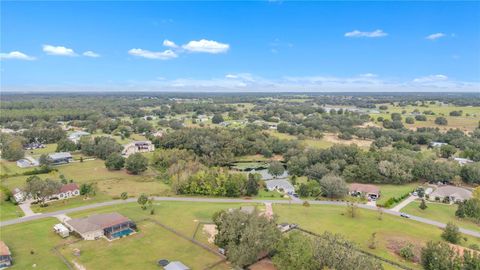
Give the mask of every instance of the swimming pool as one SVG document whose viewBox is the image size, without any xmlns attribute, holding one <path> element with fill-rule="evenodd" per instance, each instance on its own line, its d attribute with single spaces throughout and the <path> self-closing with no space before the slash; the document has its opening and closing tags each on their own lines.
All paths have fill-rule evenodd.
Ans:
<svg viewBox="0 0 480 270">
<path fill-rule="evenodd" d="M 128 228 L 124 230 L 118 232 L 112 233 L 110 238 L 112 239 L 119 238 L 130 235 L 130 234 L 134 232 L 135 231 L 130 228 Z"/>
</svg>

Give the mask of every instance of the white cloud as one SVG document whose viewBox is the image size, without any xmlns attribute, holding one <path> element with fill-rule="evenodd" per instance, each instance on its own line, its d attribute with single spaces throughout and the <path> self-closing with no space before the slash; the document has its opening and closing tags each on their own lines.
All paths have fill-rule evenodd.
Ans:
<svg viewBox="0 0 480 270">
<path fill-rule="evenodd" d="M 82 54 L 85 56 L 95 58 L 101 57 L 99 56 L 101 55 L 92 51 L 86 51 Z"/>
<path fill-rule="evenodd" d="M 129 54 L 132 55 L 149 59 L 153 59 L 166 60 L 176 58 L 179 56 L 172 50 L 167 50 L 160 52 L 155 52 L 141 49 L 137 48 L 135 48 L 128 51 Z"/>
<path fill-rule="evenodd" d="M 25 60 L 29 60 L 29 61 L 37 59 L 35 57 L 29 56 L 19 51 L 11 51 L 13 52 L 5 53 L 0 53 L 0 59 L 10 59 Z"/>
<path fill-rule="evenodd" d="M 47 45 L 43 45 L 43 51 L 48 54 L 50 55 L 67 56 L 77 56 L 73 49 L 67 48 L 63 46 L 57 46 Z"/>
<path fill-rule="evenodd" d="M 365 32 L 357 30 L 352 31 L 344 34 L 345 37 L 365 37 L 372 38 L 383 37 L 388 35 L 388 33 L 384 32 L 383 31 L 383 30 L 378 29 L 371 32 Z"/>
<path fill-rule="evenodd" d="M 443 33 L 433 33 L 435 34 L 431 34 L 426 37 L 425 38 L 429 40 L 434 40 L 447 36 Z"/>
<path fill-rule="evenodd" d="M 415 83 L 429 83 L 433 82 L 446 81 L 448 80 L 448 76 L 440 74 L 435 74 L 437 75 L 430 75 L 422 77 L 416 78 L 412 81 Z"/>
<path fill-rule="evenodd" d="M 165 39 L 163 42 L 163 46 L 169 47 L 172 48 L 178 48 L 178 45 L 176 44 L 172 41 Z"/>
<path fill-rule="evenodd" d="M 210 53 L 214 54 L 227 52 L 229 50 L 230 46 L 229 44 L 222 43 L 215 41 L 211 40 L 201 39 L 202 40 L 195 41 L 191 41 L 181 47 L 190 52 L 197 52 Z"/>
</svg>

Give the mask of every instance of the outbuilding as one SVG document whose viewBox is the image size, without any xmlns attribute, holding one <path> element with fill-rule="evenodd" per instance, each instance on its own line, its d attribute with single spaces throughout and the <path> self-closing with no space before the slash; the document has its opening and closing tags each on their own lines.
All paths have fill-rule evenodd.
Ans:
<svg viewBox="0 0 480 270">
<path fill-rule="evenodd" d="M 63 238 L 64 238 L 68 237 L 70 232 L 66 226 L 60 223 L 55 225 L 54 226 L 54 232 L 61 236 Z"/>
</svg>

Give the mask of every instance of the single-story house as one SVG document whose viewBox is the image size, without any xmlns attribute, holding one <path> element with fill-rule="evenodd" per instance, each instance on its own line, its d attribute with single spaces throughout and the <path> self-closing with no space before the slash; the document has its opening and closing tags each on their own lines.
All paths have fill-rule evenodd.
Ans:
<svg viewBox="0 0 480 270">
<path fill-rule="evenodd" d="M 59 190 L 58 193 L 57 193 L 53 195 L 49 197 L 51 198 L 55 198 L 61 200 L 66 199 L 80 195 L 80 190 L 79 186 L 75 183 L 64 184 Z"/>
<path fill-rule="evenodd" d="M 104 237 L 111 240 L 123 237 L 134 233 L 136 229 L 136 224 L 125 216 L 117 213 L 107 213 L 103 214 L 97 214 L 82 218 L 78 218 L 67 220 L 65 222 L 66 227 L 78 234 L 85 240 L 95 240 Z"/>
<path fill-rule="evenodd" d="M 364 196 L 368 199 L 375 200 L 379 198 L 380 196 L 380 188 L 374 185 L 368 184 L 353 183 L 349 185 L 349 194 L 353 196 Z"/>
<path fill-rule="evenodd" d="M 58 234 L 63 238 L 68 237 L 70 232 L 66 226 L 60 223 L 55 225 L 54 226 L 54 232 Z"/>
<path fill-rule="evenodd" d="M 151 141 L 135 141 L 124 146 L 124 150 L 122 151 L 122 155 L 127 157 L 130 155 L 137 153 L 147 152 L 151 152 L 155 150 L 155 146 L 153 145 Z"/>
<path fill-rule="evenodd" d="M 24 149 L 27 150 L 40 149 L 45 148 L 45 145 L 41 143 L 35 142 L 31 143 L 29 143 L 25 145 L 24 144 Z"/>
<path fill-rule="evenodd" d="M 438 142 L 432 141 L 434 142 L 430 142 L 429 145 L 430 148 L 438 148 L 445 145 L 448 145 L 448 143 Z"/>
<path fill-rule="evenodd" d="M 438 188 L 429 195 L 429 200 L 435 201 L 437 198 L 441 201 L 443 201 L 447 196 L 451 203 L 460 201 L 464 201 L 469 199 L 472 198 L 472 192 L 469 190 L 464 188 L 452 186 L 448 185 L 449 186 L 442 186 Z"/>
<path fill-rule="evenodd" d="M 39 161 L 31 157 L 25 157 L 25 158 L 17 160 L 16 163 L 17 166 L 21 168 L 26 168 L 39 166 Z"/>
<path fill-rule="evenodd" d="M 10 266 L 13 264 L 13 260 L 11 254 L 11 253 L 8 247 L 4 242 L 0 240 L 0 269 L 2 269 Z"/>
<path fill-rule="evenodd" d="M 23 202 L 26 198 L 26 193 L 18 188 L 15 188 L 12 192 L 12 194 L 14 198 L 17 203 Z"/>
<path fill-rule="evenodd" d="M 75 143 L 78 143 L 81 137 L 84 136 L 89 136 L 90 134 L 90 133 L 83 131 L 76 131 L 70 134 L 69 133 L 68 139 Z"/>
<path fill-rule="evenodd" d="M 454 158 L 454 161 L 458 162 L 460 166 L 461 165 L 462 166 L 466 164 L 472 163 L 475 161 L 465 158 Z"/>
<path fill-rule="evenodd" d="M 182 263 L 183 262 L 177 261 L 173 261 L 164 267 L 165 270 L 189 270 L 191 269 Z"/>
<path fill-rule="evenodd" d="M 273 191 L 275 190 L 283 192 L 288 194 L 292 194 L 295 192 L 295 188 L 293 186 L 288 180 L 282 179 L 278 179 L 276 180 L 271 180 L 265 181 L 266 187 L 269 191 Z"/>
<path fill-rule="evenodd" d="M 73 159 L 72 155 L 68 152 L 57 152 L 59 153 L 54 153 L 48 154 L 47 159 L 54 165 L 63 164 L 71 162 Z"/>
</svg>

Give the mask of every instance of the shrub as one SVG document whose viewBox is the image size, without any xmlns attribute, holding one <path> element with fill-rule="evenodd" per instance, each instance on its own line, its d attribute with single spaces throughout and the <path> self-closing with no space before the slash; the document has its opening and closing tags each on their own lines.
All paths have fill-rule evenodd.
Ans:
<svg viewBox="0 0 480 270">
<path fill-rule="evenodd" d="M 413 261 L 415 257 L 413 250 L 413 246 L 410 244 L 408 244 L 400 249 L 399 254 L 400 252 L 400 256 L 409 261 Z"/>
</svg>

